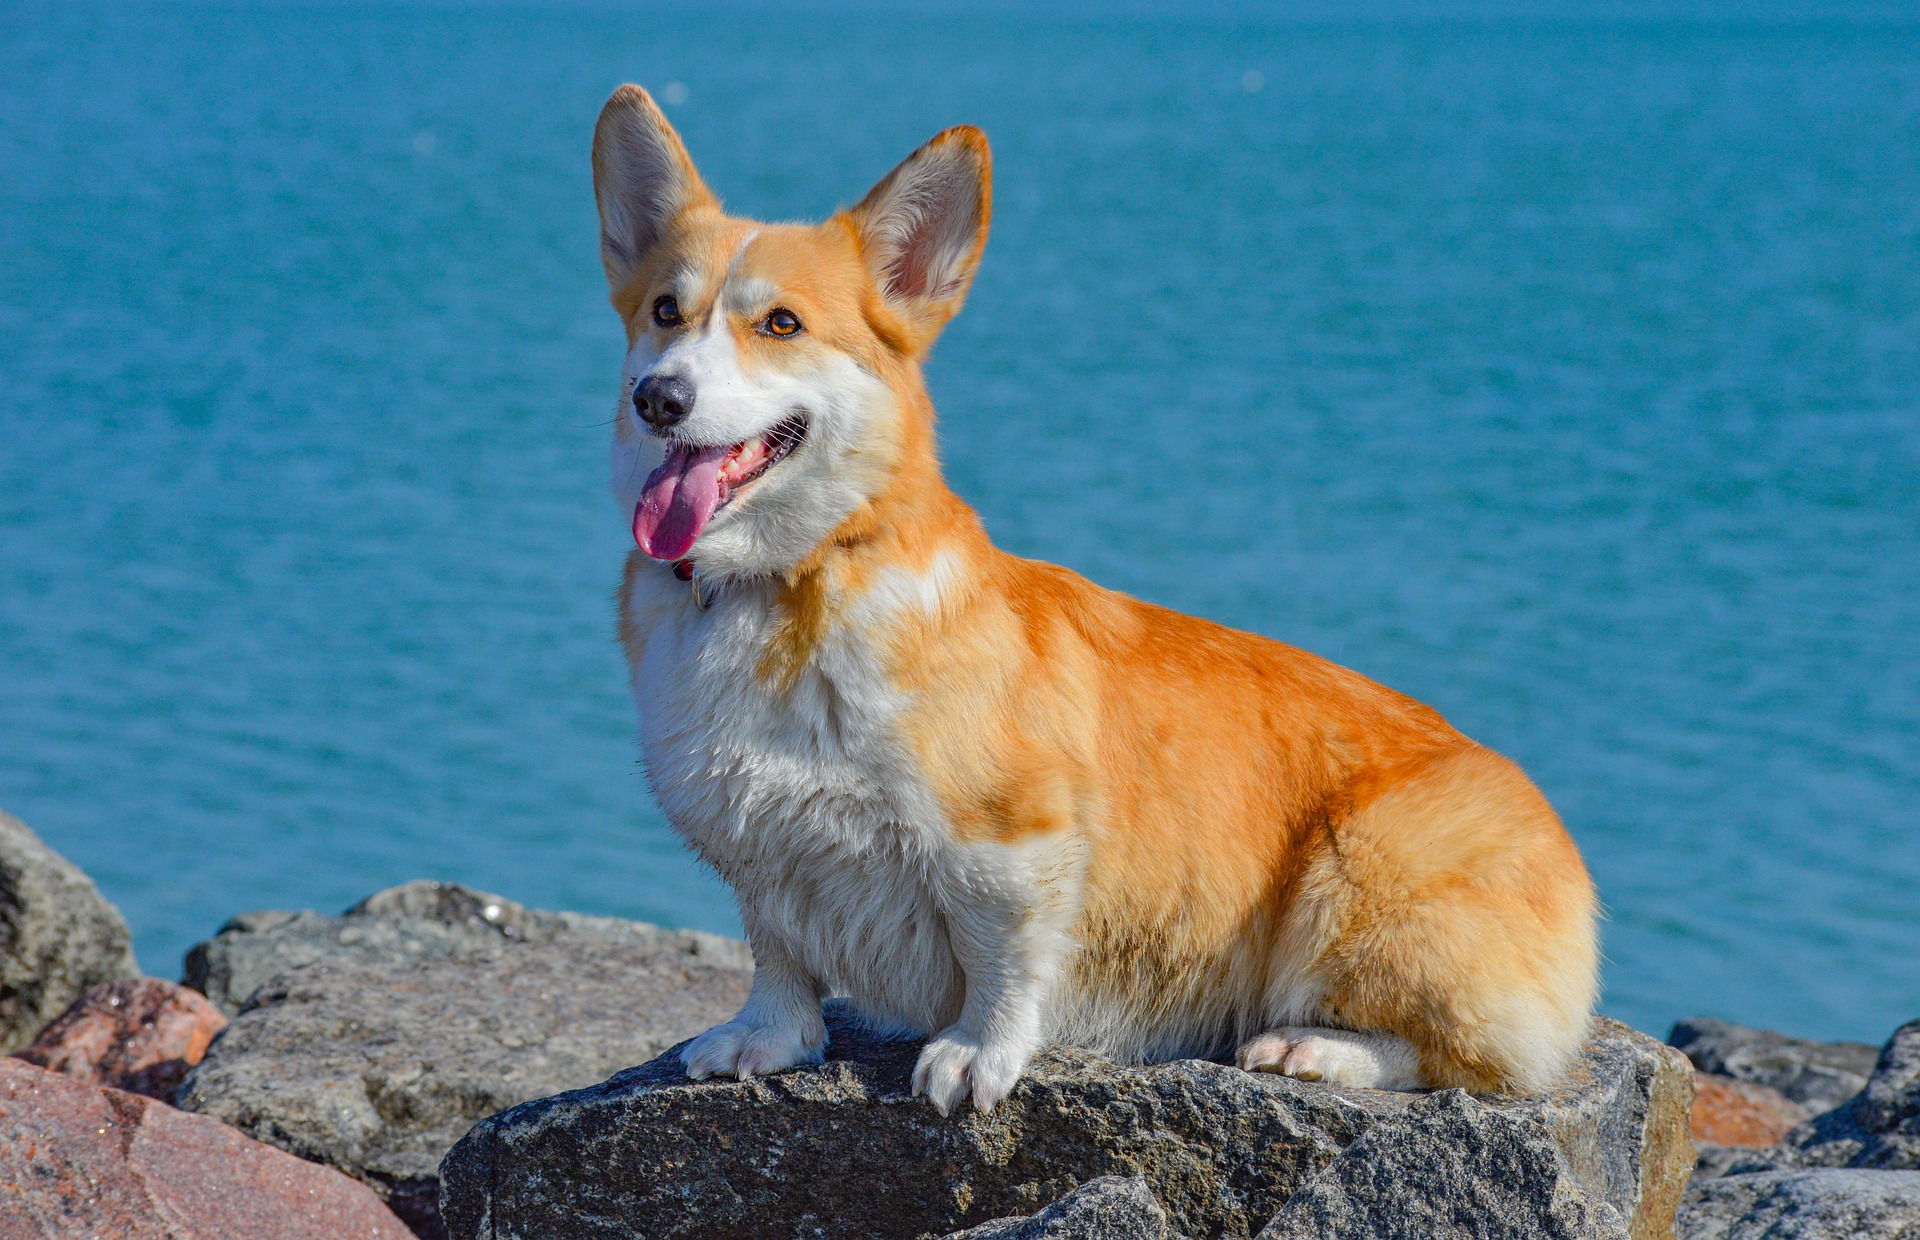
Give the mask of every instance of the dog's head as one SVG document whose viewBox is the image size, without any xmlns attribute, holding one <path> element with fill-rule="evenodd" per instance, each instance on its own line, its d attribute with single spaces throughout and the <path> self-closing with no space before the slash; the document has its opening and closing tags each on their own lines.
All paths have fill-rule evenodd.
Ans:
<svg viewBox="0 0 1920 1240">
<path fill-rule="evenodd" d="M 789 571 L 854 514 L 899 481 L 903 470 L 932 467 L 932 424 L 918 365 L 944 325 L 959 309 L 984 247 L 990 211 L 990 158 L 985 136 L 969 126 L 950 129 L 933 138 L 880 181 L 859 204 L 818 225 L 765 225 L 729 216 L 703 183 L 678 136 L 644 89 L 624 85 L 606 103 L 595 130 L 593 164 L 603 263 L 629 341 L 613 454 L 613 491 L 631 513 L 637 545 L 658 560 L 697 557 L 703 574 L 768 574 Z"/>
</svg>

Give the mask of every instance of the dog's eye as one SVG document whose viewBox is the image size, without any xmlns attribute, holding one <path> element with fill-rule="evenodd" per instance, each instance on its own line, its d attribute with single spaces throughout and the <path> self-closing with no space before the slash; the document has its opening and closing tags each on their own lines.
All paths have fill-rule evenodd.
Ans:
<svg viewBox="0 0 1920 1240">
<path fill-rule="evenodd" d="M 669 327 L 679 325 L 682 321 L 680 309 L 676 299 L 671 296 L 663 296 L 655 300 L 652 309 L 652 317 L 660 327 Z"/>
<path fill-rule="evenodd" d="M 801 323 L 793 313 L 783 308 L 776 308 L 770 312 L 762 322 L 760 328 L 763 333 L 775 336 L 786 337 L 796 334 L 802 329 Z"/>
</svg>

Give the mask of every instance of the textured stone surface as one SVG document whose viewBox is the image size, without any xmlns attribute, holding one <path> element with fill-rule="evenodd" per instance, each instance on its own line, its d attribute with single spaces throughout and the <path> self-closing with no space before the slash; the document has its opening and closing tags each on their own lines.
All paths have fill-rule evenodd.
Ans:
<svg viewBox="0 0 1920 1240">
<path fill-rule="evenodd" d="M 91 988 L 17 1056 L 23 1060 L 75 1078 L 171 1102 L 187 1071 L 201 1060 L 214 1036 L 228 1023 L 225 1017 L 201 994 L 159 979 L 135 977 Z"/>
<path fill-rule="evenodd" d="M 1693 1184 L 1725 1174 L 1735 1164 L 1752 1157 L 1752 1148 L 1703 1142 L 1696 1139 L 1697 1160 L 1692 1179 Z"/>
<path fill-rule="evenodd" d="M 1838 1107 L 1863 1088 L 1879 1053 L 1874 1046 L 1846 1042 L 1824 1043 L 1794 1038 L 1771 1031 L 1750 1028 L 1708 1018 L 1695 1018 L 1676 1022 L 1667 1041 L 1688 1056 L 1698 1070 L 1767 1087 L 1804 1106 L 1815 1116 Z"/>
<path fill-rule="evenodd" d="M 1027 1217 L 998 1220 L 950 1234 L 945 1240 L 1163 1240 L 1169 1236 L 1167 1216 L 1145 1181 L 1139 1177 L 1106 1176 L 1094 1179 L 1038 1213 Z"/>
<path fill-rule="evenodd" d="M 1920 1171 L 1920 1019 L 1899 1028 L 1881 1052 L 1865 1088 L 1844 1105 L 1794 1129 L 1781 1144 L 1733 1164 L 1732 1172 L 1820 1167 L 1848 1167 L 1881 1170 Z"/>
<path fill-rule="evenodd" d="M 1721 1178 L 1692 1189 L 1676 1223 L 1676 1240 L 1920 1240 L 1920 1172 L 1816 1170 L 1760 1173 Z"/>
<path fill-rule="evenodd" d="M 366 1180 L 423 1236 L 439 1235 L 437 1164 L 475 1120 L 516 1103 L 595 1082 L 732 1016 L 746 996 L 752 974 L 743 968 L 718 968 L 668 942 L 591 934 L 543 942 L 507 941 L 453 955 L 391 962 L 321 961 L 280 976 L 259 989 L 181 1088 L 178 1105 L 228 1122 L 248 1135 Z"/>
<path fill-rule="evenodd" d="M 252 1141 L 216 1121 L 183 1113 L 145 1097 L 92 1085 L 13 1059 L 0 1059 L 0 1235 L 15 1240 L 372 1240 L 407 1236 L 404 1226 L 367 1187 L 337 1173 Z"/>
<path fill-rule="evenodd" d="M 1457 1160 L 1480 1169 L 1522 1168 L 1563 1195 L 1548 1204 L 1570 1235 L 1664 1237 L 1693 1159 L 1687 1126 L 1691 1073 L 1677 1054 L 1613 1022 L 1602 1020 L 1566 1085 L 1548 1096 L 1505 1101 L 1339 1089 L 1194 1060 L 1130 1069 L 1075 1050 L 1052 1050 L 1038 1056 L 1010 1098 L 993 1111 L 942 1117 L 908 1089 L 918 1043 L 886 1041 L 857 1029 L 838 1004 L 829 1004 L 828 1062 L 766 1079 L 688 1083 L 671 1053 L 595 1087 L 525 1104 L 476 1125 L 442 1164 L 444 1218 L 455 1237 L 788 1237 L 936 1237 L 1011 1215 L 1032 1215 L 1100 1176 L 1141 1176 L 1167 1214 L 1172 1230 L 1191 1236 L 1253 1236 L 1310 1184 L 1331 1211 L 1336 1194 L 1376 1214 L 1423 1201 L 1430 1217 L 1454 1216 L 1498 1191 L 1420 1170 L 1416 1150 L 1439 1162 L 1451 1157 L 1420 1141 L 1426 1119 L 1447 1142 L 1471 1128 L 1475 1144 Z M 1370 1177 L 1361 1140 L 1377 1130 L 1376 1147 L 1397 1171 Z"/>
<path fill-rule="evenodd" d="M 1809 1109 L 1767 1087 L 1708 1073 L 1697 1073 L 1695 1081 L 1695 1097 L 1692 1109 L 1692 1132 L 1696 1143 L 1753 1148 L 1769 1147 L 1782 1139 L 1790 1129 L 1812 1117 Z"/>
<path fill-rule="evenodd" d="M 1403 1114 L 1373 1126 L 1292 1196 L 1260 1235 L 1260 1240 L 1421 1240 L 1452 1236 L 1489 1240 L 1624 1240 L 1628 1226 L 1615 1207 L 1587 1193 L 1552 1142 L 1541 1139 L 1537 1126 L 1524 1117 L 1506 1114 L 1454 1089 L 1422 1098 Z"/>
<path fill-rule="evenodd" d="M 118 910 L 103 898 L 87 875 L 48 847 L 19 820 L 0 811 L 0 1054 L 7 1054 L 27 1044 L 78 997 L 95 985 L 138 975 L 128 929 Z"/>
<path fill-rule="evenodd" d="M 1823 1240 L 1843 1237 L 1920 1239 L 1920 1020 L 1899 1028 L 1880 1054 L 1864 1089 L 1845 1104 L 1794 1128 L 1780 1144 L 1761 1150 L 1740 1150 L 1703 1168 L 1688 1191 L 1681 1215 L 1681 1240 Z"/>
<path fill-rule="evenodd" d="M 315 912 L 257 911 L 232 918 L 214 938 L 195 945 L 186 955 L 183 982 L 204 994 L 231 1016 L 262 983 L 294 968 L 320 961 L 383 963 L 447 957 L 513 943 L 548 943 L 602 938 L 662 952 L 678 953 L 715 966 L 751 969 L 751 955 L 743 942 L 697 931 L 678 930 L 584 914 L 529 909 L 503 897 L 458 885 L 423 880 L 378 892 L 336 918 Z"/>
<path fill-rule="evenodd" d="M 1694 1074 L 1681 1054 L 1618 1022 L 1599 1018 L 1567 1085 L 1555 1093 L 1525 1101 L 1515 1111 L 1533 1115 L 1550 1129 L 1581 1183 L 1625 1218 L 1632 1240 L 1667 1240 L 1672 1218 L 1696 1161 L 1690 1133 L 1690 1113 Z"/>
</svg>

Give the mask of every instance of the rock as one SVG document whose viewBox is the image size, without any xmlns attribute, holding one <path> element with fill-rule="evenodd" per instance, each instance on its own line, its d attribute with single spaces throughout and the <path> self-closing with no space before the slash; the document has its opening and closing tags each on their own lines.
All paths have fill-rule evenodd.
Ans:
<svg viewBox="0 0 1920 1240">
<path fill-rule="evenodd" d="M 1725 1145 L 1699 1141 L 1696 1137 L 1697 1160 L 1691 1183 L 1696 1183 L 1724 1175 L 1736 1164 L 1744 1161 L 1753 1155 L 1749 1147 Z"/>
<path fill-rule="evenodd" d="M 1873 1069 L 1878 1049 L 1864 1044 L 1844 1042 L 1824 1043 L 1789 1037 L 1772 1031 L 1753 1029 L 1708 1018 L 1695 1018 L 1676 1022 L 1667 1041 L 1687 1056 L 1699 1071 L 1765 1086 L 1804 1106 L 1815 1115 L 1832 1110 L 1859 1092 Z"/>
<path fill-rule="evenodd" d="M 945 1240 L 1150 1240 L 1167 1240 L 1168 1218 L 1142 1177 L 1104 1176 L 1088 1182 L 1037 1214 L 1028 1217 L 998 1220 L 948 1235 Z"/>
<path fill-rule="evenodd" d="M 32 1045 L 16 1054 L 25 1061 L 79 1079 L 171 1102 L 187 1071 L 202 1059 L 213 1037 L 227 1024 L 226 1018 L 201 994 L 155 978 L 134 978 L 94 987 L 67 1009 Z"/>
<path fill-rule="evenodd" d="M 513 1104 L 601 1080 L 733 1015 L 748 994 L 750 971 L 708 963 L 714 954 L 687 951 L 681 935 L 635 926 L 632 933 L 510 940 L 493 933 L 492 947 L 436 957 L 369 962 L 335 957 L 299 968 L 261 986 L 184 1084 L 178 1105 L 223 1120 L 250 1136 L 364 1179 L 422 1236 L 439 1236 L 437 1167 L 442 1156 L 475 1120 Z M 335 920 L 380 930 L 353 946 L 390 939 L 374 917 L 351 915 Z M 227 961 L 248 960 L 250 947 L 241 946 Z"/>
<path fill-rule="evenodd" d="M 532 910 L 503 897 L 454 884 L 422 880 L 379 892 L 335 918 L 314 912 L 258 911 L 228 920 L 213 939 L 195 945 L 186 955 L 183 982 L 207 996 L 231 1017 L 259 985 L 294 968 L 321 960 L 379 962 L 441 958 L 509 943 L 546 943 L 583 938 L 608 939 L 662 952 L 676 952 L 719 967 L 751 969 L 751 955 L 744 942 L 698 931 L 665 929 L 643 923 L 573 913 Z"/>
<path fill-rule="evenodd" d="M 1524 1193 L 1550 1186 L 1543 1208 L 1502 1201 L 1503 1217 L 1544 1219 L 1567 1235 L 1665 1237 L 1694 1156 L 1686 1127 L 1692 1075 L 1678 1054 L 1614 1022 L 1601 1020 L 1566 1084 L 1546 1096 L 1503 1100 L 1343 1089 L 1190 1060 L 1136 1069 L 1068 1048 L 1042 1052 L 1009 1098 L 993 1111 L 942 1117 L 908 1088 L 918 1043 L 887 1041 L 858 1027 L 840 1003 L 828 1003 L 828 1062 L 759 1080 L 687 1082 L 672 1052 L 591 1088 L 523 1104 L 477 1124 L 443 1161 L 443 1217 L 453 1238 L 753 1236 L 930 1237 L 1038 1210 L 1102 1176 L 1142 1177 L 1177 1233 L 1248 1238 L 1273 1221 L 1279 1236 L 1301 1235 L 1321 1217 L 1376 1222 L 1402 1211 L 1426 1221 L 1460 1217 L 1499 1199 L 1500 1175 L 1514 1168 Z M 1464 1167 L 1493 1178 L 1461 1183 Z"/>
<path fill-rule="evenodd" d="M 1676 1222 L 1676 1240 L 1920 1240 L 1920 1172 L 1904 1171 L 1815 1170 L 1774 1172 L 1729 1176 L 1690 1190 Z"/>
<path fill-rule="evenodd" d="M 138 975 L 128 929 L 118 910 L 102 897 L 88 876 L 47 846 L 19 820 L 0 811 L 0 1056 L 25 1045 L 87 989 L 99 984 Z"/>
<path fill-rule="evenodd" d="M 14 1240 L 90 1237 L 94 1240 L 235 1240 L 245 1236 L 280 1240 L 369 1240 L 408 1236 L 403 1224 L 363 1184 L 254 1141 L 213 1120 L 185 1114 L 145 1097 L 92 1085 L 13 1059 L 0 1059 L 0 1234 Z"/>
<path fill-rule="evenodd" d="M 1794 1129 L 1781 1144 L 1732 1166 L 1732 1173 L 1819 1167 L 1846 1167 L 1881 1170 L 1920 1171 L 1920 1019 L 1899 1028 L 1879 1054 L 1878 1061 L 1863 1090 L 1844 1105 Z"/>
<path fill-rule="evenodd" d="M 1698 1178 L 1688 1191 L 1679 1222 L 1681 1240 L 1814 1240 L 1889 1237 L 1920 1240 L 1920 1020 L 1899 1028 L 1881 1052 L 1864 1088 L 1845 1104 L 1794 1128 L 1781 1143 L 1764 1150 L 1744 1150 L 1718 1178 Z"/>
<path fill-rule="evenodd" d="M 1691 1113 L 1692 1133 L 1696 1143 L 1755 1148 L 1770 1146 L 1781 1140 L 1789 1130 L 1813 1116 L 1807 1108 L 1766 1087 L 1709 1073 L 1696 1074 L 1695 1095 Z"/>
<path fill-rule="evenodd" d="M 1577 1180 L 1552 1142 L 1541 1139 L 1535 1123 L 1488 1106 L 1456 1089 L 1418 1099 L 1405 1113 L 1373 1125 L 1290 1198 L 1259 1235 L 1259 1240 L 1426 1240 L 1440 1236 L 1471 1236 L 1478 1240 L 1584 1240 L 1589 1237 L 1627 1237 L 1625 1219 L 1609 1204 L 1598 1200 Z"/>
</svg>

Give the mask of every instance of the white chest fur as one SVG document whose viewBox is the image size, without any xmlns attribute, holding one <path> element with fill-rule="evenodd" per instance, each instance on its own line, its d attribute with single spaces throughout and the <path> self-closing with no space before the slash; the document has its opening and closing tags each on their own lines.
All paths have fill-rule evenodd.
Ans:
<svg viewBox="0 0 1920 1240">
<path fill-rule="evenodd" d="M 760 674 L 762 661 L 778 620 L 768 586 L 732 584 L 699 609 L 687 585 L 651 564 L 638 573 L 622 605 L 645 644 L 631 672 L 644 759 L 654 793 L 672 824 L 735 889 L 748 930 L 761 950 L 776 943 L 826 988 L 855 996 L 869 1016 L 924 1032 L 958 1019 L 966 988 L 949 933 L 951 876 L 968 850 L 953 845 L 937 805 L 897 739 L 904 702 L 889 681 L 872 641 L 857 624 L 828 631 L 795 681 L 786 686 Z"/>
</svg>

